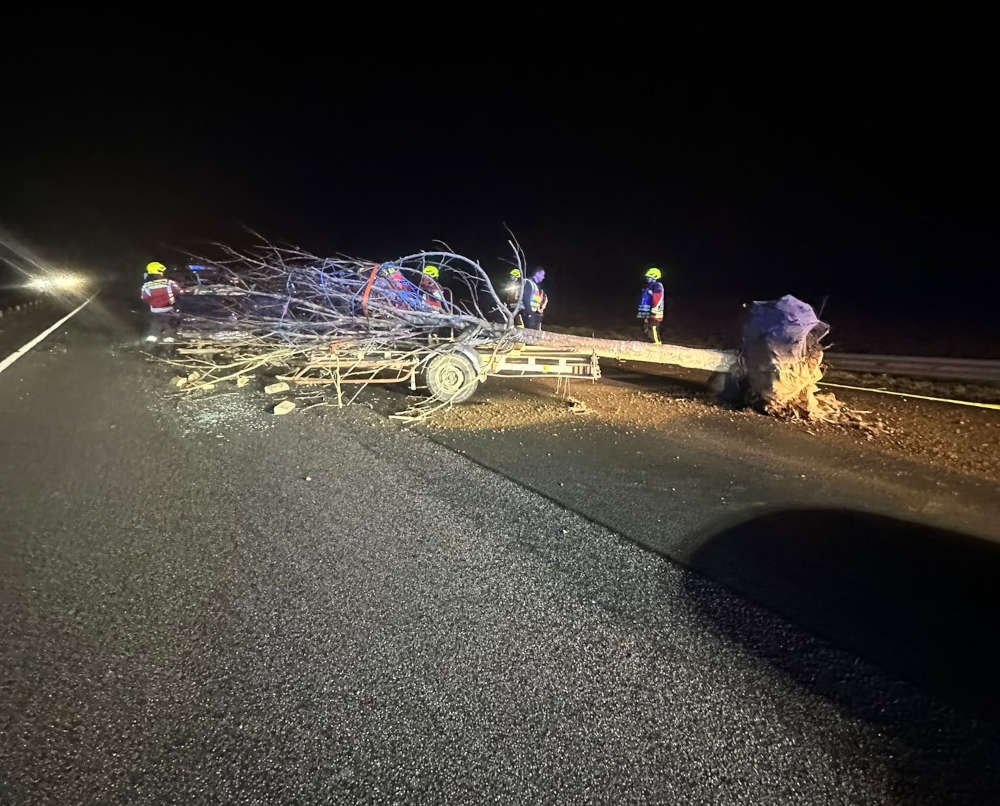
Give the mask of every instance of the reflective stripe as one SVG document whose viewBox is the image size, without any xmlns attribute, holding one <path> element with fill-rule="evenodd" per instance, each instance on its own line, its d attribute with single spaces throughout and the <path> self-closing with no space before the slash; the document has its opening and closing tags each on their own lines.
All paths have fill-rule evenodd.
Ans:
<svg viewBox="0 0 1000 806">
<path fill-rule="evenodd" d="M 141 299 L 147 303 L 153 312 L 171 312 L 176 301 L 175 288 L 179 292 L 179 287 L 174 281 L 167 279 L 149 280 L 143 284 L 141 290 Z"/>
<path fill-rule="evenodd" d="M 657 283 L 649 287 L 643 289 L 640 298 L 637 317 L 642 318 L 650 317 L 656 319 L 662 319 L 664 308 L 664 297 L 661 285 Z"/>
<path fill-rule="evenodd" d="M 532 279 L 525 279 L 521 292 L 521 296 L 518 305 L 519 309 L 528 311 L 534 313 L 538 313 L 538 308 L 541 302 L 541 297 L 538 285 Z"/>
</svg>

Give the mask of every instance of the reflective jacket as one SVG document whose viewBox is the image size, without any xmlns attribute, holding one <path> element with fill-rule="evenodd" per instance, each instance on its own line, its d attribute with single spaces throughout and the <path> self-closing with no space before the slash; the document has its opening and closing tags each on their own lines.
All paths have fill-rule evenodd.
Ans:
<svg viewBox="0 0 1000 806">
<path fill-rule="evenodd" d="M 544 293 L 535 281 L 529 280 L 532 287 L 531 295 L 529 301 L 529 308 L 531 312 L 536 313 L 541 312 L 544 308 L 546 298 Z"/>
<path fill-rule="evenodd" d="M 161 276 L 155 276 L 143 283 L 141 290 L 141 299 L 148 305 L 151 313 L 161 313 L 174 312 L 176 299 L 182 292 L 181 287 L 174 281 Z"/>
<path fill-rule="evenodd" d="M 538 309 L 538 313 L 544 314 L 548 304 L 548 297 L 545 291 L 541 289 L 541 300 L 540 305 Z"/>
<path fill-rule="evenodd" d="M 443 291 L 439 283 L 434 278 L 424 273 L 421 277 L 419 285 L 423 296 L 423 301 L 432 308 L 438 309 L 442 307 L 442 303 L 444 299 Z"/>
<path fill-rule="evenodd" d="M 663 318 L 664 308 L 664 289 L 661 282 L 657 281 L 646 285 L 642 292 L 638 308 L 637 318 L 642 319 L 649 319 L 655 322 L 661 322 Z"/>
<path fill-rule="evenodd" d="M 412 283 L 397 269 L 393 269 L 392 271 L 381 275 L 375 280 L 374 287 L 386 292 L 393 306 L 398 309 L 409 310 L 415 310 L 421 308 L 421 302 L 417 287 Z"/>
<path fill-rule="evenodd" d="M 535 281 L 527 277 L 524 281 L 519 305 L 517 309 L 535 313 L 539 312 L 542 305 L 543 293 Z"/>
</svg>

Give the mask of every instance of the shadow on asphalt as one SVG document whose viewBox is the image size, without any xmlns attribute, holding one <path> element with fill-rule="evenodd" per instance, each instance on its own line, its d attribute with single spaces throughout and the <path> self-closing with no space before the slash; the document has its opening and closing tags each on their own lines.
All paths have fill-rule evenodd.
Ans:
<svg viewBox="0 0 1000 806">
<path fill-rule="evenodd" d="M 703 579 L 692 575 L 686 589 L 690 603 L 712 629 L 745 646 L 806 687 L 852 715 L 896 736 L 920 755 L 935 755 L 942 742 L 960 747 L 961 761 L 940 773 L 945 777 L 934 785 L 944 791 L 985 778 L 1000 786 L 1000 760 L 994 755 L 1000 736 L 1000 699 L 997 695 L 1000 670 L 1000 545 L 955 532 L 850 510 L 797 509 L 776 511 L 706 530 L 689 564 L 705 574 L 839 646 L 852 651 L 974 719 L 958 719 L 907 696 L 886 696 L 886 688 L 821 643 L 804 646 L 788 641 L 734 606 L 729 598 L 712 596 Z"/>
<path fill-rule="evenodd" d="M 1000 544 L 952 532 L 882 516 L 846 510 L 803 509 L 772 512 L 730 525 L 705 536 L 689 563 L 715 579 L 843 646 L 977 716 L 1000 722 L 1000 700 L 997 687 L 1000 662 Z"/>
</svg>

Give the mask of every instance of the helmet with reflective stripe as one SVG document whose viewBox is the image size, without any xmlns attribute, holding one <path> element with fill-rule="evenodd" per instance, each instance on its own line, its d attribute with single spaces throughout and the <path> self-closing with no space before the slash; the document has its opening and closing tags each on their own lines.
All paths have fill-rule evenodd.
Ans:
<svg viewBox="0 0 1000 806">
<path fill-rule="evenodd" d="M 163 274 L 166 270 L 165 265 L 159 262 L 155 261 L 148 263 L 145 270 L 147 274 Z"/>
<path fill-rule="evenodd" d="M 521 272 L 519 268 L 515 268 L 510 270 L 510 277 L 514 279 L 521 280 Z"/>
<path fill-rule="evenodd" d="M 660 269 L 655 267 L 650 267 L 645 273 L 645 277 L 649 279 L 658 280 L 662 278 L 662 273 Z"/>
<path fill-rule="evenodd" d="M 423 270 L 423 273 L 433 278 L 439 278 L 439 268 L 434 265 L 426 265 Z"/>
</svg>

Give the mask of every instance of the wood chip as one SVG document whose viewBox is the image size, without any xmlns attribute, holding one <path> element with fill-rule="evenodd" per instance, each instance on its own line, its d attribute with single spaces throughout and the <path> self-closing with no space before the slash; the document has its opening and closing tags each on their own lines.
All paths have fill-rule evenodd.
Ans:
<svg viewBox="0 0 1000 806">
<path fill-rule="evenodd" d="M 273 394 L 288 391 L 290 387 L 286 382 L 278 382 L 278 383 L 267 385 L 264 390 L 266 394 Z"/>
<path fill-rule="evenodd" d="M 295 409 L 296 405 L 294 401 L 286 400 L 279 403 L 274 407 L 273 412 L 276 415 L 283 415 L 288 413 Z"/>
</svg>

